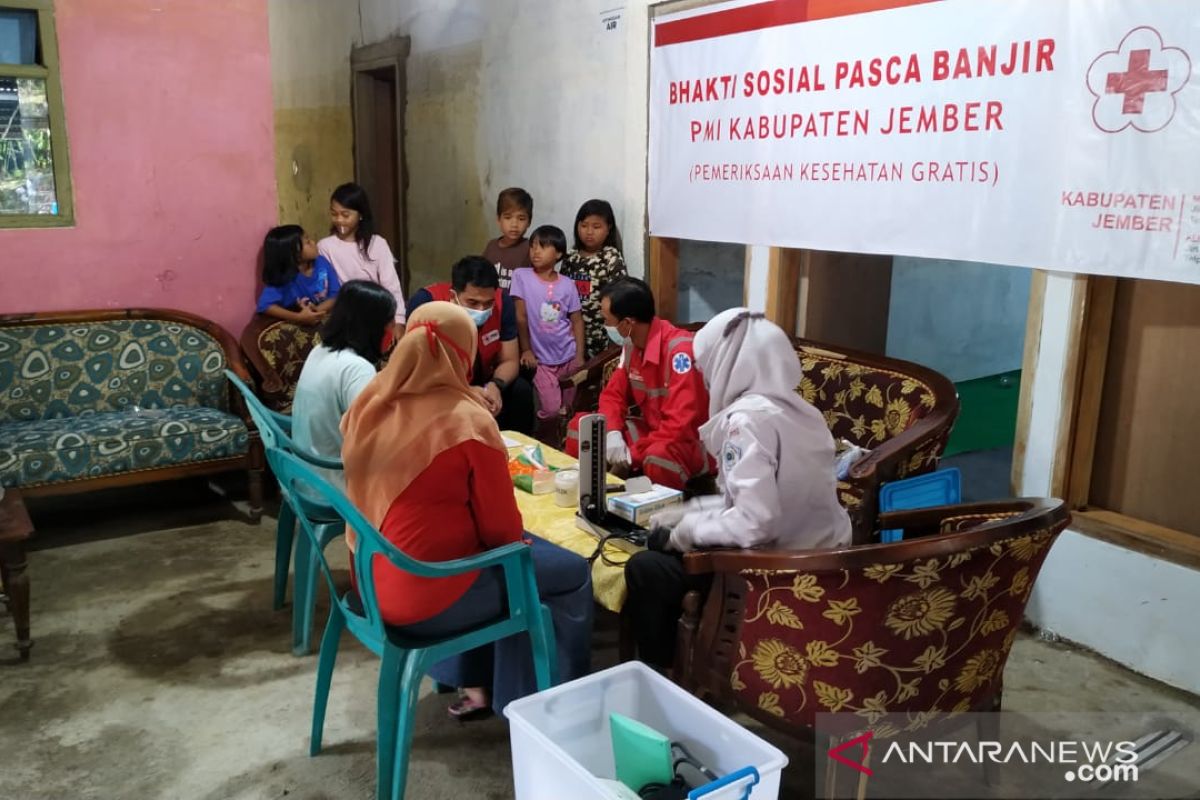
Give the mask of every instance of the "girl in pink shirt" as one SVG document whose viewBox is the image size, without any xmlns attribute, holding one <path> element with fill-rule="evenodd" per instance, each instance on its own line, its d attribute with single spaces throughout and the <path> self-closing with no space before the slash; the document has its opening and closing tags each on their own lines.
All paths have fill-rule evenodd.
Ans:
<svg viewBox="0 0 1200 800">
<path fill-rule="evenodd" d="M 336 188 L 331 196 L 330 211 L 332 224 L 331 235 L 318 241 L 318 252 L 332 263 L 342 283 L 355 279 L 371 281 L 384 287 L 396 298 L 397 304 L 395 319 L 398 336 L 402 334 L 405 322 L 405 300 L 396 270 L 394 257 L 386 240 L 374 232 L 375 226 L 367 194 L 361 186 L 347 182 Z"/>
</svg>

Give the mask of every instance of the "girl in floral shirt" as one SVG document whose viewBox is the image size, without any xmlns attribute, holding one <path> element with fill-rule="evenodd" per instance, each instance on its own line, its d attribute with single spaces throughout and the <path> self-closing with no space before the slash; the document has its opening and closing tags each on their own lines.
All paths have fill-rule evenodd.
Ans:
<svg viewBox="0 0 1200 800">
<path fill-rule="evenodd" d="M 565 257 L 560 268 L 560 273 L 575 282 L 580 296 L 585 328 L 586 358 L 590 359 L 611 345 L 605 329 L 600 309 L 599 292 L 606 285 L 626 274 L 626 266 L 623 258 L 621 240 L 611 205 L 606 200 L 592 199 L 583 204 L 576 215 L 574 248 Z"/>
</svg>

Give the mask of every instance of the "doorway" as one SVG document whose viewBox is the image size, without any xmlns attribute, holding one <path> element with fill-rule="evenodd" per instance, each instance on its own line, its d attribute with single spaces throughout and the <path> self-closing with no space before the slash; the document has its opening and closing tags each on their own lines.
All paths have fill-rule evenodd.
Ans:
<svg viewBox="0 0 1200 800">
<path fill-rule="evenodd" d="M 409 51 L 409 38 L 403 37 L 353 49 L 351 54 L 355 179 L 368 193 L 376 220 L 377 233 L 387 240 L 396 259 L 396 270 L 406 297 L 409 292 L 408 249 L 405 212 L 406 174 L 403 151 L 405 95 L 405 60 Z"/>
<path fill-rule="evenodd" d="M 1009 497 L 1014 454 L 1033 271 L 1027 268 L 981 263 L 896 256 L 894 266 L 887 336 L 887 356 L 918 362 L 940 372 L 954 382 L 961 406 L 941 464 L 961 470 L 963 503 Z"/>
</svg>

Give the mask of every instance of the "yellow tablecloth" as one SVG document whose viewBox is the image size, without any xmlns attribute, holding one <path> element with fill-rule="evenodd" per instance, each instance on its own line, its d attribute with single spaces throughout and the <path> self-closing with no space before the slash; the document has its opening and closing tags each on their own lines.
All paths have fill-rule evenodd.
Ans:
<svg viewBox="0 0 1200 800">
<path fill-rule="evenodd" d="M 517 503 L 522 515 L 525 529 L 539 537 L 587 558 L 595 552 L 598 542 L 595 536 L 576 528 L 576 507 L 564 508 L 556 505 L 553 494 L 533 495 L 514 487 Z M 627 591 L 623 566 L 613 566 L 598 558 L 593 562 L 592 575 L 594 597 L 599 604 L 612 611 L 619 612 L 624 604 Z M 541 444 L 543 454 L 550 465 L 562 468 L 573 468 L 578 464 L 575 458 Z M 605 556 L 612 561 L 621 564 L 629 557 L 628 553 L 614 545 L 607 545 Z M 538 444 L 535 440 L 516 432 L 504 431 L 504 436 L 523 445 Z M 520 451 L 518 447 L 509 450 L 510 456 Z"/>
</svg>

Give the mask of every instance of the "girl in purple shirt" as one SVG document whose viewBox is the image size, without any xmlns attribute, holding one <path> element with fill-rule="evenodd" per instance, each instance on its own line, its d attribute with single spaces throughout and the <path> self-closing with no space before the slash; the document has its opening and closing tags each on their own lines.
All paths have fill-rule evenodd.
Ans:
<svg viewBox="0 0 1200 800">
<path fill-rule="evenodd" d="M 555 226 L 545 225 L 536 229 L 530 238 L 530 269 L 514 270 L 510 292 L 515 301 L 522 366 L 535 369 L 534 387 L 538 398 L 538 418 L 543 420 L 557 416 L 573 399 L 573 390 L 561 390 L 559 378 L 570 376 L 582 367 L 585 350 L 583 321 L 579 294 L 574 282 L 556 272 L 556 266 L 566 253 L 566 241 L 564 232 Z"/>
</svg>

